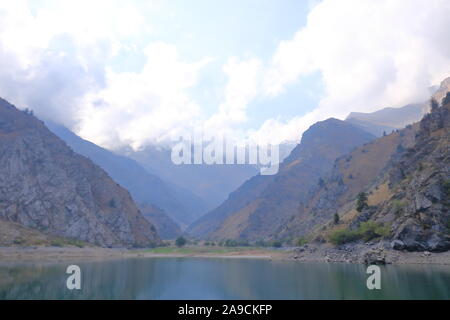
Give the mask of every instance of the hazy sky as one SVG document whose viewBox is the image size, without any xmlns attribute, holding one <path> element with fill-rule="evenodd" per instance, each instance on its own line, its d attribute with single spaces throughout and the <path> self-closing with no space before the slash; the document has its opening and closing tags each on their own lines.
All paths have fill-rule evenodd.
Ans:
<svg viewBox="0 0 450 320">
<path fill-rule="evenodd" d="M 249 137 L 262 143 L 299 140 L 302 132 L 315 122 L 330 117 L 344 118 L 351 111 L 371 111 L 388 106 L 398 106 L 427 99 L 427 88 L 450 75 L 450 0 L 334 0 L 312 1 L 290 0 L 150 0 L 142 1 L 86 0 L 26 1 L 0 1 L 0 95 L 21 107 L 33 109 L 38 116 L 62 123 L 89 140 L 107 147 L 129 144 L 136 148 L 151 143 L 164 143 L 171 135 L 195 128 L 203 128 L 206 133 L 227 132 L 241 138 Z"/>
</svg>

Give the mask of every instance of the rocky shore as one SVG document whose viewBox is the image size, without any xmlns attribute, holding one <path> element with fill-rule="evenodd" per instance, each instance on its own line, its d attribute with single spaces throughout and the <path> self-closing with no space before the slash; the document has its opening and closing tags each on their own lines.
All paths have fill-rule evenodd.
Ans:
<svg viewBox="0 0 450 320">
<path fill-rule="evenodd" d="M 356 244 L 338 246 L 309 244 L 290 250 L 289 258 L 297 261 L 306 262 L 330 262 L 349 263 L 372 264 L 377 264 L 381 265 L 388 264 L 450 264 L 450 251 L 442 252 L 438 253 L 425 251 L 421 252 L 415 252 L 401 251 L 392 249 L 391 244 L 387 242 Z"/>
</svg>

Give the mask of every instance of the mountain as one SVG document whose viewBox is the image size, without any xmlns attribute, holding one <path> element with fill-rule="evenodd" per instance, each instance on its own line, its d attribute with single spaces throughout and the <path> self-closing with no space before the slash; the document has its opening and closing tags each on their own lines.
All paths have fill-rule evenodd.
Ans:
<svg viewBox="0 0 450 320">
<path fill-rule="evenodd" d="M 155 227 L 143 217 L 128 192 L 111 179 L 105 171 L 88 159 L 76 153 L 28 111 L 20 111 L 3 99 L 0 99 L 0 219 L 18 224 L 50 235 L 76 239 L 103 246 L 148 246 L 161 242 Z"/>
<path fill-rule="evenodd" d="M 402 129 L 408 125 L 420 121 L 427 112 L 429 112 L 429 102 L 422 102 L 407 105 L 399 108 L 386 108 L 370 113 L 353 112 L 349 114 L 345 121 L 349 122 L 360 127 L 365 130 L 379 137 L 398 129 Z M 436 101 L 440 103 L 448 91 L 450 91 L 450 78 L 447 78 L 441 82 L 440 86 L 429 88 L 432 96 Z"/>
<path fill-rule="evenodd" d="M 300 144 L 296 146 L 288 157 L 283 161 L 277 174 L 272 176 L 256 176 L 250 179 L 228 197 L 226 201 L 217 208 L 195 222 L 187 231 L 194 236 L 218 239 L 224 239 L 233 238 L 249 240 L 267 239 L 273 237 L 279 229 L 297 214 L 299 206 L 309 198 L 310 193 L 320 182 L 320 178 L 331 169 L 336 158 L 350 151 L 354 148 L 375 138 L 374 136 L 359 128 L 349 123 L 335 119 L 329 119 L 312 125 L 303 135 Z"/>
<path fill-rule="evenodd" d="M 370 113 L 351 112 L 346 119 L 346 121 L 358 126 L 380 138 L 383 134 L 387 134 L 397 129 L 401 129 L 408 125 L 419 121 L 425 113 L 427 103 L 417 103 L 398 108 L 386 108 Z"/>
<path fill-rule="evenodd" d="M 190 191 L 203 200 L 207 209 L 203 214 L 215 207 L 225 200 L 230 193 L 238 187 L 245 181 L 259 172 L 253 165 L 244 164 L 242 165 L 209 165 L 205 164 L 175 165 L 171 159 L 171 150 L 160 147 L 148 146 L 142 150 L 136 151 L 128 149 L 118 151 L 122 154 L 135 160 L 151 173 L 157 174 L 163 179 Z"/>
<path fill-rule="evenodd" d="M 127 157 L 116 154 L 81 138 L 66 128 L 57 124 L 47 121 L 46 123 L 50 130 L 62 139 L 76 152 L 88 158 L 101 167 L 116 181 L 121 185 L 130 191 L 134 199 L 139 205 L 147 203 L 162 209 L 154 212 L 165 212 L 163 220 L 172 219 L 181 226 L 186 226 L 192 222 L 208 210 L 202 200 L 189 191 L 175 185 L 165 182 L 156 175 L 150 173 L 134 160 Z M 160 219 L 156 219 L 153 223 L 157 224 Z"/>
<path fill-rule="evenodd" d="M 364 222 L 365 232 L 364 238 L 378 238 L 382 236 L 390 241 L 392 248 L 399 250 L 418 251 L 445 251 L 450 249 L 450 94 L 447 103 L 428 114 L 418 123 L 374 141 L 337 160 L 330 175 L 308 203 L 301 209 L 301 213 L 278 234 L 278 238 L 305 237 L 322 241 L 331 240 L 334 236 L 339 235 L 339 243 L 351 243 L 360 239 L 360 233 Z M 367 195 L 367 204 L 356 211 L 357 197 L 362 192 Z M 335 213 L 340 217 L 339 223 L 333 223 Z M 377 234 L 376 228 L 384 228 L 384 232 Z"/>
<path fill-rule="evenodd" d="M 146 204 L 141 204 L 139 207 L 144 217 L 153 223 L 156 228 L 158 233 L 162 239 L 168 240 L 170 239 L 174 239 L 180 236 L 182 232 L 179 226 L 161 209 L 152 205 Z"/>
</svg>

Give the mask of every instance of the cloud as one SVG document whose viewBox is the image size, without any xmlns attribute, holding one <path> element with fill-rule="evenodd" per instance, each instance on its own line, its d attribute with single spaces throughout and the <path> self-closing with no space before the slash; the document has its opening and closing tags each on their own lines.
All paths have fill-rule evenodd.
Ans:
<svg viewBox="0 0 450 320">
<path fill-rule="evenodd" d="M 4 1 L 0 7 L 0 94 L 19 106 L 33 108 L 38 116 L 63 123 L 91 141 L 112 148 L 126 143 L 136 148 L 152 143 L 164 143 L 174 134 L 195 128 L 202 128 L 208 133 L 229 133 L 262 143 L 275 143 L 298 140 L 302 132 L 315 122 L 331 117 L 343 118 L 351 111 L 369 112 L 387 106 L 398 106 L 426 99 L 429 87 L 450 74 L 450 42 L 446 41 L 450 27 L 450 2 L 446 0 L 334 0 L 312 1 L 306 25 L 290 39 L 280 42 L 269 60 L 265 61 L 257 57 L 230 57 L 214 75 L 215 79 L 225 75 L 226 79 L 216 111 L 210 116 L 206 116 L 205 108 L 194 97 L 205 68 L 213 60 L 207 57 L 193 61 L 180 56 L 180 49 L 174 44 L 144 38 L 153 33 L 153 27 L 148 21 L 145 10 L 152 10 L 153 2 L 92 1 L 85 0 L 74 2 L 49 1 L 50 5 L 31 10 L 28 0 Z M 267 120 L 261 127 L 252 130 L 244 129 L 250 115 L 248 108 L 261 100 L 270 100 L 294 89 L 293 84 L 303 77 L 317 73 L 321 75 L 325 94 L 312 112 L 283 121 L 276 117 Z M 143 70 L 119 73 L 111 64 L 119 52 L 132 50 L 143 57 Z M 217 89 L 206 86 L 202 82 L 202 90 Z M 299 115 L 305 110 L 299 107 Z"/>
<path fill-rule="evenodd" d="M 156 144 L 168 141 L 172 135 L 194 126 L 196 119 L 200 117 L 201 108 L 189 95 L 188 90 L 196 84 L 200 70 L 212 60 L 207 58 L 193 63 L 187 63 L 179 60 L 176 47 L 162 42 L 157 42 L 147 46 L 144 51 L 146 55 L 147 61 L 142 71 L 138 73 L 125 72 L 121 73 L 116 73 L 110 70 L 107 73 L 106 85 L 104 89 L 87 96 L 80 112 L 81 121 L 78 130 L 82 136 L 90 137 L 95 142 L 108 147 L 115 147 L 121 143 L 126 143 L 137 149 L 147 144 Z"/>
<path fill-rule="evenodd" d="M 256 58 L 252 58 L 247 60 L 240 60 L 236 57 L 231 57 L 223 67 L 223 72 L 227 75 L 228 81 L 225 88 L 224 101 L 220 104 L 216 113 L 205 122 L 204 127 L 206 131 L 212 130 L 217 131 L 217 130 L 226 131 L 231 127 L 244 123 L 247 119 L 246 110 L 248 104 L 258 96 L 261 90 L 259 79 L 263 73 L 262 66 L 262 61 Z"/>
<path fill-rule="evenodd" d="M 308 16 L 307 25 L 296 33 L 293 39 L 281 42 L 267 68 L 261 95 L 276 96 L 283 93 L 298 78 L 316 72 L 320 72 L 325 90 L 325 95 L 321 100 L 317 108 L 303 117 L 296 117 L 284 123 L 272 119 L 263 124 L 256 136 L 271 134 L 277 137 L 278 141 L 294 139 L 308 126 L 319 120 L 331 117 L 343 118 L 351 111 L 369 112 L 388 106 L 399 107 L 406 104 L 427 99 L 429 94 L 428 87 L 438 83 L 450 74 L 450 44 L 447 40 L 450 27 L 450 2 L 445 0 L 382 0 L 378 1 L 364 0 L 345 0 L 339 1 L 325 0 L 314 6 Z"/>
<path fill-rule="evenodd" d="M 83 0 L 75 2 L 48 2 L 50 7 L 43 7 L 33 11 L 28 0 L 4 1 L 0 6 L 0 94 L 20 107 L 34 109 L 38 116 L 56 121 L 71 127 L 81 120 L 78 111 L 85 96 L 101 90 L 105 85 L 107 62 L 119 49 L 124 36 L 130 37 L 133 32 L 143 32 L 137 28 L 143 22 L 139 13 L 122 6 L 114 7 L 118 1 L 87 1 Z M 130 27 L 120 34 L 113 31 L 122 27 L 123 20 L 133 17 Z M 110 10 L 108 15 L 98 14 L 105 10 Z"/>
</svg>

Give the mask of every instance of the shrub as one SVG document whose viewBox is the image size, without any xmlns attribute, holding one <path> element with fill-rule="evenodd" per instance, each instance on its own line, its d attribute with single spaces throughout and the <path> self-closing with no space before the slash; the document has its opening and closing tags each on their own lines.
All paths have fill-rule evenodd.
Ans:
<svg viewBox="0 0 450 320">
<path fill-rule="evenodd" d="M 227 239 L 224 244 L 227 247 L 236 247 L 238 246 L 238 242 L 236 240 L 228 239 Z"/>
<path fill-rule="evenodd" d="M 376 238 L 385 237 L 389 235 L 390 231 L 390 227 L 373 221 L 369 221 L 367 222 L 363 222 L 358 229 L 352 231 L 347 229 L 334 231 L 330 234 L 329 239 L 330 242 L 336 245 L 340 245 L 342 244 L 359 240 L 369 241 Z"/>
<path fill-rule="evenodd" d="M 187 242 L 187 241 L 184 237 L 180 236 L 181 237 L 178 237 L 175 241 L 176 246 L 180 247 L 184 246 Z"/>
<path fill-rule="evenodd" d="M 397 216 L 399 216 L 402 212 L 406 204 L 404 201 L 398 200 L 394 200 L 393 202 L 393 206 L 394 214 Z"/>
<path fill-rule="evenodd" d="M 64 245 L 64 244 L 62 240 L 55 240 L 51 241 L 50 245 L 53 247 L 63 247 Z"/>
<path fill-rule="evenodd" d="M 445 181 L 444 181 L 442 185 L 442 188 L 445 194 L 449 197 L 450 197 L 450 179 Z"/>
<path fill-rule="evenodd" d="M 14 239 L 13 243 L 16 245 L 21 245 L 25 243 L 25 240 L 22 238 L 18 238 Z"/>
<path fill-rule="evenodd" d="M 308 241 L 304 238 L 303 237 L 298 239 L 296 244 L 298 245 L 296 246 L 302 246 L 308 243 Z"/>
<path fill-rule="evenodd" d="M 116 202 L 114 198 L 113 198 L 108 202 L 110 203 L 108 203 L 111 208 L 116 208 L 117 206 L 116 207 Z"/>
<path fill-rule="evenodd" d="M 329 237 L 329 241 L 334 244 L 336 245 L 340 245 L 346 243 L 358 240 L 358 236 L 356 232 L 355 231 L 345 230 L 338 230 L 333 232 L 332 232 Z"/>
<path fill-rule="evenodd" d="M 272 242 L 271 245 L 273 247 L 278 248 L 282 247 L 282 242 L 277 240 L 276 240 Z"/>
<path fill-rule="evenodd" d="M 356 230 L 359 237 L 360 237 L 365 241 L 369 241 L 376 238 L 388 236 L 390 232 L 390 228 L 387 226 L 383 225 L 383 224 L 372 221 L 369 221 L 361 223 L 360 227 Z"/>
</svg>

